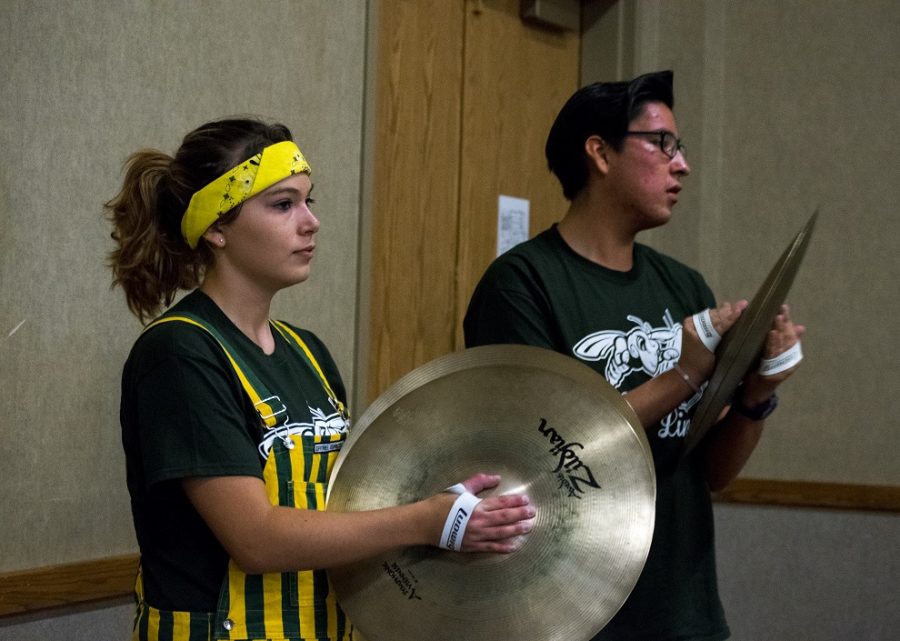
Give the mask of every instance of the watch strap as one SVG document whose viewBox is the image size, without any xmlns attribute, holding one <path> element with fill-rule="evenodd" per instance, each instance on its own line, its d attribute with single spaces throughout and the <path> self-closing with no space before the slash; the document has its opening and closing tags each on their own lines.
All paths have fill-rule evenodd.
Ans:
<svg viewBox="0 0 900 641">
<path fill-rule="evenodd" d="M 758 404 L 751 407 L 745 406 L 741 401 L 739 396 L 735 398 L 731 410 L 736 413 L 744 417 L 754 421 L 761 421 L 768 417 L 778 407 L 778 398 L 777 394 L 773 394 L 770 398 Z"/>
</svg>

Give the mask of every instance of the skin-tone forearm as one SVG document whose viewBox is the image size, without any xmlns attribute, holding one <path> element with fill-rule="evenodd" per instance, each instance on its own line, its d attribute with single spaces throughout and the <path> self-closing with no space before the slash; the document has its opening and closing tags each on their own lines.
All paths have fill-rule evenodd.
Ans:
<svg viewBox="0 0 900 641">
<path fill-rule="evenodd" d="M 244 572 L 253 574 L 334 567 L 366 559 L 399 547 L 414 545 L 437 545 L 446 517 L 456 497 L 448 492 L 411 504 L 376 510 L 344 513 L 306 510 L 270 505 L 262 480 L 252 477 L 187 478 L 182 483 L 185 493 L 230 556 Z M 470 520 L 463 543 L 463 551 L 511 552 L 517 548 L 513 538 L 530 531 L 534 510 L 525 495 L 490 497 L 481 502 Z M 466 482 L 471 491 L 494 486 L 496 482 L 472 487 L 471 479 Z"/>
<path fill-rule="evenodd" d="M 704 439 L 702 454 L 705 458 L 707 480 L 712 491 L 720 491 L 733 481 L 743 468 L 760 440 L 765 422 L 761 420 L 753 420 L 734 412 L 727 412 Z M 646 429 L 652 429 L 679 404 L 694 394 L 693 386 L 684 380 L 682 374 L 673 369 L 637 387 L 625 396 Z M 711 376 L 715 357 L 699 342 L 692 322 L 685 319 L 682 340 L 682 354 L 678 365 L 696 386 Z M 783 352 L 799 341 L 805 330 L 805 326 L 792 324 L 788 308 L 784 306 L 775 320 L 766 340 L 764 355 L 767 359 Z M 762 376 L 754 372 L 745 378 L 739 391 L 742 403 L 746 408 L 762 404 L 774 394 L 777 387 L 792 374 L 795 367 L 773 376 Z M 746 301 L 740 301 L 730 307 L 726 302 L 711 314 L 719 334 L 724 334 L 733 324 L 746 306 Z"/>
<path fill-rule="evenodd" d="M 662 419 L 681 403 L 694 395 L 693 389 L 674 370 L 670 370 L 644 383 L 625 394 L 624 398 L 634 410 L 646 430 L 656 429 Z"/>
<path fill-rule="evenodd" d="M 707 481 L 711 491 L 715 492 L 723 490 L 736 478 L 747 462 L 761 438 L 765 420 L 753 420 L 738 413 L 728 411 L 707 436 L 703 451 L 705 456 Z M 775 393 L 778 383 L 773 380 L 767 380 L 755 373 L 751 373 L 738 391 L 742 404 L 746 407 L 753 407 L 766 401 Z"/>
<path fill-rule="evenodd" d="M 763 420 L 753 420 L 734 412 L 728 412 L 705 438 L 704 449 L 707 481 L 712 491 L 721 491 L 735 479 L 743 468 L 760 440 L 765 424 Z M 746 377 L 738 391 L 742 405 L 752 407 L 759 405 L 772 397 L 778 386 L 796 370 L 796 366 L 777 375 L 765 376 L 752 372 Z M 768 333 L 763 356 L 769 358 L 783 352 L 800 340 L 805 331 L 805 326 L 792 324 L 788 307 L 784 305 L 773 323 L 773 329 Z"/>
<path fill-rule="evenodd" d="M 655 429 L 660 420 L 695 393 L 694 386 L 698 387 L 710 376 L 715 365 L 715 356 L 703 345 L 698 336 L 692 320 L 688 318 L 683 321 L 681 356 L 677 366 L 689 377 L 693 385 L 684 380 L 682 374 L 673 369 L 659 375 L 628 392 L 624 397 L 629 403 L 646 429 Z M 711 319 L 719 335 L 724 335 L 736 321 L 747 305 L 747 300 L 741 300 L 735 303 L 724 302 L 711 312 Z"/>
<path fill-rule="evenodd" d="M 706 475 L 710 490 L 714 492 L 723 490 L 736 478 L 747 462 L 761 438 L 765 420 L 753 420 L 734 412 L 727 412 L 710 432 L 706 439 L 703 450 L 706 461 Z M 747 377 L 739 392 L 742 404 L 746 407 L 752 407 L 763 403 L 774 394 L 777 384 L 754 373 Z"/>
<path fill-rule="evenodd" d="M 754 421 L 735 413 L 727 413 L 716 425 L 705 439 L 704 450 L 706 461 L 708 482 L 712 491 L 724 489 L 738 474 L 746 463 L 759 441 L 763 431 L 764 421 Z M 663 409 L 669 407 L 673 408 L 691 396 L 693 392 L 677 373 L 670 371 L 637 388 L 625 396 L 638 415 L 646 429 L 654 428 L 670 410 Z M 771 392 L 743 398 L 745 406 L 753 406 L 766 400 L 774 391 L 773 387 Z"/>
<path fill-rule="evenodd" d="M 711 491 L 716 492 L 723 490 L 737 477 L 756 447 L 761 437 L 765 421 L 755 421 L 730 411 L 714 428 L 707 437 L 703 452 L 706 460 L 706 478 Z"/>
</svg>

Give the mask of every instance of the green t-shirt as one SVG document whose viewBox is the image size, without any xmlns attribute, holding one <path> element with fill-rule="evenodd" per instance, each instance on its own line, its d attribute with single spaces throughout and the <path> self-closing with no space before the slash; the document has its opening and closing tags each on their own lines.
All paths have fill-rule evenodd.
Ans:
<svg viewBox="0 0 900 641">
<path fill-rule="evenodd" d="M 635 244 L 633 268 L 627 272 L 611 271 L 577 254 L 566 244 L 555 226 L 532 239 L 515 247 L 492 262 L 473 294 L 464 320 L 465 346 L 509 343 L 533 345 L 558 351 L 590 365 L 623 394 L 671 368 L 680 356 L 683 318 L 716 304 L 713 295 L 699 273 L 644 245 Z M 700 460 L 692 456 L 682 461 L 682 447 L 699 395 L 683 403 L 646 434 L 652 449 L 657 476 L 656 524 L 647 563 L 627 602 L 595 640 L 627 639 L 631 641 L 708 640 L 726 639 L 729 634 L 716 585 L 713 524 L 710 495 Z"/>
<path fill-rule="evenodd" d="M 273 412 L 278 412 L 276 429 L 266 430 L 219 343 L 204 329 L 182 322 L 167 322 L 148 329 L 135 343 L 123 371 L 120 419 L 135 530 L 141 551 L 145 599 L 150 605 L 163 610 L 215 612 L 222 580 L 227 574 L 228 555 L 184 495 L 179 480 L 190 477 L 251 476 L 261 478 L 271 442 L 280 428 L 315 434 L 345 431 L 349 428 L 332 405 L 318 375 L 294 347 L 273 329 L 276 350 L 269 356 L 241 332 L 207 296 L 198 290 L 188 295 L 165 315 L 184 314 L 201 319 L 221 335 L 230 351 L 246 365 L 276 399 L 269 402 Z M 323 343 L 310 332 L 293 328 L 310 348 L 338 399 L 345 403 L 346 392 L 335 364 Z"/>
</svg>

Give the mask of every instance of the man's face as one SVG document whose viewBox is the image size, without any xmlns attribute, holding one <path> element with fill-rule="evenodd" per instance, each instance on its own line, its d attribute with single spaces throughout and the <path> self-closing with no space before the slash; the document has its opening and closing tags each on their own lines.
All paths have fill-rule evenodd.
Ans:
<svg viewBox="0 0 900 641">
<path fill-rule="evenodd" d="M 659 146 L 659 136 L 645 135 L 629 135 L 624 138 L 620 151 L 609 149 L 609 172 L 607 176 L 610 193 L 616 203 L 621 206 L 628 215 L 628 220 L 633 222 L 635 232 L 665 224 L 670 218 L 681 188 L 681 179 L 689 173 L 690 169 L 681 150 L 671 159 Z M 640 115 L 629 123 L 628 131 L 657 132 L 667 131 L 678 137 L 678 131 L 673 113 L 663 102 L 646 103 Z"/>
</svg>

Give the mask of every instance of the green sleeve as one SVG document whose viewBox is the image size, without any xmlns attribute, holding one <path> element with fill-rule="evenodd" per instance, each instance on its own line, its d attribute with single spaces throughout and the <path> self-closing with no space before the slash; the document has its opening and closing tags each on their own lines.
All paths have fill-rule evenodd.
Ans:
<svg viewBox="0 0 900 641">
<path fill-rule="evenodd" d="M 135 400 L 132 426 L 137 430 L 146 487 L 165 480 L 196 477 L 244 475 L 262 477 L 261 462 L 256 445 L 259 426 L 255 412 L 243 392 L 240 383 L 218 344 L 202 330 L 180 323 L 170 323 L 152 329 L 140 341 L 133 356 L 135 363 L 131 394 Z"/>
<path fill-rule="evenodd" d="M 463 323 L 465 347 L 494 344 L 523 344 L 559 350 L 560 339 L 556 321 L 551 311 L 548 298 L 544 293 L 540 282 L 531 276 L 526 266 L 510 261 L 498 261 L 491 265 L 478 285 L 470 301 Z"/>
</svg>

